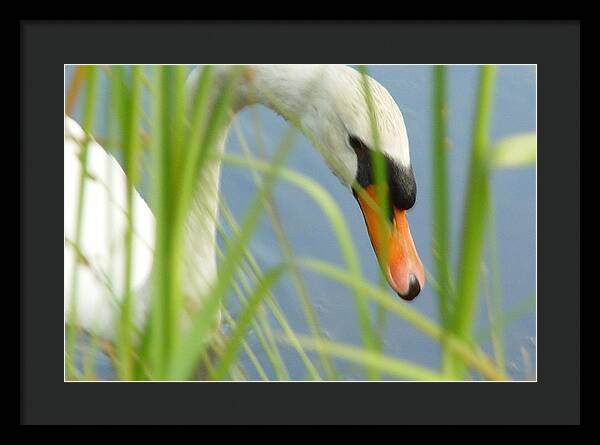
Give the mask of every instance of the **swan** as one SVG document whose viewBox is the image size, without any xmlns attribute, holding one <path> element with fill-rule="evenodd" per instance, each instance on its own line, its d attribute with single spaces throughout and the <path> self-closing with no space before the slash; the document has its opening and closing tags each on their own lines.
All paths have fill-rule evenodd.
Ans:
<svg viewBox="0 0 600 445">
<path fill-rule="evenodd" d="M 377 146 L 383 155 L 387 169 L 390 214 L 392 231 L 380 234 L 378 216 L 365 196 L 355 191 L 357 183 L 376 203 L 378 195 L 371 165 L 371 152 L 376 149 L 369 109 L 365 99 L 362 74 L 352 67 L 340 65 L 248 65 L 235 87 L 231 117 L 247 106 L 261 104 L 284 116 L 297 116 L 296 126 L 311 140 L 332 172 L 353 194 L 359 204 L 374 251 L 392 289 L 403 299 L 413 300 L 425 284 L 424 270 L 409 229 L 406 213 L 416 201 L 416 183 L 410 160 L 408 137 L 402 114 L 389 92 L 373 78 L 367 77 L 379 138 Z M 118 161 L 111 155 L 73 119 L 65 115 L 64 188 L 65 245 L 64 250 L 65 320 L 69 320 L 71 308 L 76 307 L 77 325 L 86 331 L 110 340 L 115 336 L 119 304 L 124 294 L 124 265 L 125 257 L 123 234 L 127 223 L 125 190 L 126 176 Z M 186 225 L 184 293 L 193 300 L 197 290 L 209 287 L 216 275 L 216 226 L 221 162 L 214 160 L 203 168 Z M 155 219 L 150 208 L 138 192 L 134 191 L 134 219 L 132 288 L 133 292 L 133 322 L 138 329 L 144 325 L 150 302 L 149 286 L 153 260 Z M 80 157 L 82 146 L 87 143 L 88 150 L 85 199 L 82 212 L 80 245 L 75 247 L 78 178 L 81 172 Z M 197 86 L 203 67 L 199 66 L 190 73 L 186 87 L 190 95 Z M 215 88 L 224 82 L 232 66 L 215 66 Z M 73 265 L 79 254 L 81 259 L 76 282 L 77 291 L 71 293 Z M 217 150 L 224 152 L 230 120 L 217 139 Z"/>
</svg>

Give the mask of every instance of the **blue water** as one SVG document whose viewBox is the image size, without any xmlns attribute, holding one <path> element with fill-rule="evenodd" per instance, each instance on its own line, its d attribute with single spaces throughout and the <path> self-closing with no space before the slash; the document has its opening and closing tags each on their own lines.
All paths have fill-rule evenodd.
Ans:
<svg viewBox="0 0 600 445">
<path fill-rule="evenodd" d="M 506 358 L 509 374 L 516 379 L 535 379 L 535 355 L 536 319 L 534 302 L 536 279 L 536 173 L 534 167 L 495 171 L 493 175 L 493 199 L 496 218 L 497 242 L 503 312 L 512 315 L 504 327 Z M 403 113 L 409 137 L 412 163 L 418 185 L 417 202 L 409 214 L 412 235 L 424 265 L 431 272 L 434 268 L 431 252 L 431 112 L 431 66 L 369 66 L 369 73 L 389 90 Z M 452 250 L 455 261 L 458 254 L 478 68 L 473 66 L 450 66 L 448 76 L 449 189 L 453 235 Z M 336 240 L 318 206 L 299 190 L 281 181 L 275 188 L 274 201 L 295 255 L 311 256 L 343 266 Z M 497 86 L 491 129 L 492 141 L 517 132 L 536 131 L 536 74 L 534 66 L 500 66 L 497 73 Z M 286 166 L 313 178 L 329 191 L 341 209 L 358 250 L 364 275 L 375 284 L 378 279 L 377 263 L 356 201 L 331 173 L 307 139 L 299 134 Z M 319 321 L 326 336 L 338 342 L 361 345 L 354 301 L 346 288 L 315 274 L 305 273 L 305 284 L 315 306 Z M 439 347 L 402 319 L 388 315 L 384 337 L 384 352 L 427 366 L 439 367 Z M 237 218 L 241 218 L 256 190 L 251 174 L 242 168 L 224 164 L 222 174 L 222 195 Z M 253 120 L 258 115 L 268 156 L 272 154 L 288 127 L 284 121 L 269 110 L 260 106 L 242 111 L 237 118 L 248 140 L 255 141 Z M 282 259 L 269 218 L 265 215 L 251 243 L 251 250 L 263 268 L 274 266 Z M 274 292 L 293 329 L 300 333 L 309 333 L 298 298 L 289 278 L 285 276 Z M 426 286 L 418 298 L 409 304 L 434 320 L 438 318 L 436 298 L 431 286 Z M 293 350 L 282 347 L 282 352 L 292 379 L 306 378 L 302 364 Z M 364 378 L 361 368 L 339 360 L 336 364 L 344 379 L 359 380 Z M 482 303 L 479 308 L 476 332 L 490 332 L 486 306 Z M 252 332 L 248 340 L 262 362 L 268 362 L 255 336 Z M 227 143 L 229 152 L 242 153 L 237 139 L 232 135 Z M 489 336 L 482 339 L 482 344 L 488 353 L 492 351 Z M 246 368 L 251 378 L 258 378 L 248 360 Z M 231 297 L 231 311 L 236 314 L 235 297 Z M 66 82 L 70 80 L 73 71 L 67 67 Z M 530 306 L 525 312 L 516 308 Z M 391 290 L 390 298 L 398 298 Z M 101 132 L 105 122 L 99 122 Z"/>
</svg>

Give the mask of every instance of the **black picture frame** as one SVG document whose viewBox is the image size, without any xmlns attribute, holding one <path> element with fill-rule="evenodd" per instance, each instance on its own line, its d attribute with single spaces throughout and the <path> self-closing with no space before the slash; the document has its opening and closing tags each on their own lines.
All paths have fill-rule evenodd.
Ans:
<svg viewBox="0 0 600 445">
<path fill-rule="evenodd" d="M 580 420 L 580 25 L 578 21 L 557 22 L 507 21 L 450 22 L 438 21 L 262 21 L 244 22 L 222 21 L 21 21 L 20 30 L 21 243 L 20 308 L 20 422 L 26 424 L 578 424 Z M 538 197 L 537 202 L 538 382 L 497 383 L 217 383 L 64 383 L 63 369 L 62 252 L 60 233 L 62 223 L 62 169 L 58 153 L 62 143 L 64 64 L 79 63 L 200 63 L 516 63 L 537 64 L 538 88 Z"/>
</svg>

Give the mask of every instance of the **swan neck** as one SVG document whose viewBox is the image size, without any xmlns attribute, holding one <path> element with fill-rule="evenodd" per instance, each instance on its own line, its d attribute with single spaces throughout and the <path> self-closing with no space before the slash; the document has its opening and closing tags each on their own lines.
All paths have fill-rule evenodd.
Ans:
<svg viewBox="0 0 600 445">
<path fill-rule="evenodd" d="M 306 90 L 317 75 L 315 65 L 247 65 L 238 79 L 232 100 L 231 112 L 227 114 L 227 119 L 216 139 L 214 147 L 217 156 L 213 156 L 203 167 L 192 202 L 186 226 L 185 258 L 186 264 L 184 282 L 184 290 L 192 301 L 198 301 L 207 291 L 214 281 L 217 271 L 216 264 L 217 253 L 216 234 L 218 214 L 221 164 L 221 155 L 224 151 L 231 124 L 236 114 L 249 105 L 262 104 L 284 117 L 301 115 L 301 108 L 307 104 Z M 231 73 L 232 66 L 215 66 L 214 91 L 213 101 L 217 101 L 218 93 Z M 198 83 L 203 68 L 197 68 L 188 81 L 192 92 Z"/>
</svg>

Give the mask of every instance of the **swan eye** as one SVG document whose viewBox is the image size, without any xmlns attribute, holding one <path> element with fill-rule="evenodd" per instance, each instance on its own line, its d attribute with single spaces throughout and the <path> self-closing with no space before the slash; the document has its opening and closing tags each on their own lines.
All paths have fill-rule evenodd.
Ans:
<svg viewBox="0 0 600 445">
<path fill-rule="evenodd" d="M 349 134 L 348 137 L 348 143 L 357 154 L 364 154 L 368 153 L 369 149 L 369 148 L 361 139 L 356 136 Z"/>
</svg>

